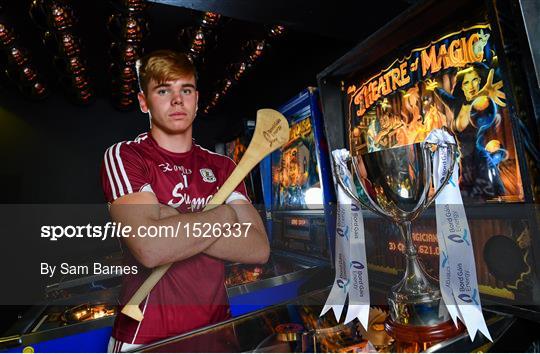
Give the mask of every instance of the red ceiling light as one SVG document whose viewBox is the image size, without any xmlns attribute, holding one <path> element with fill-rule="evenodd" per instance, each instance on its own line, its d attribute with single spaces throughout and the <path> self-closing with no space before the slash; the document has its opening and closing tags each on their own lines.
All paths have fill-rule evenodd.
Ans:
<svg viewBox="0 0 540 354">
<path fill-rule="evenodd" d="M 3 23 L 0 23 L 0 44 L 2 47 L 6 47 L 11 46 L 14 42 L 15 41 L 15 37 L 12 29 L 10 29 L 8 25 Z"/>
<path fill-rule="evenodd" d="M 138 19 L 134 17 L 130 17 L 126 20 L 124 28 L 123 38 L 126 42 L 131 43 L 140 43 L 144 36 L 144 29 L 146 25 L 142 19 Z"/>
<path fill-rule="evenodd" d="M 88 104 L 92 102 L 94 98 L 94 92 L 92 88 L 88 87 L 84 87 L 79 90 L 74 92 L 74 97 L 76 101 L 82 104 Z"/>
<path fill-rule="evenodd" d="M 234 64 L 232 65 L 232 69 L 231 71 L 233 72 L 232 77 L 234 80 L 239 81 L 241 78 L 246 72 L 249 69 L 250 65 L 245 62 L 239 62 L 241 63 Z"/>
<path fill-rule="evenodd" d="M 208 28 L 212 28 L 217 26 L 218 25 L 221 18 L 221 15 L 216 13 L 210 12 L 205 12 L 201 21 L 201 26 Z"/>
<path fill-rule="evenodd" d="M 35 82 L 32 86 L 30 93 L 31 97 L 37 98 L 41 98 L 46 96 L 48 94 L 46 86 L 41 82 Z"/>
<path fill-rule="evenodd" d="M 78 39 L 74 37 L 71 33 L 67 32 L 65 32 L 60 35 L 59 41 L 60 39 L 60 49 L 63 54 L 67 57 L 77 56 L 81 54 L 81 51 Z"/>
<path fill-rule="evenodd" d="M 117 12 L 113 14 L 109 17 L 108 25 L 109 31 L 113 38 L 110 49 L 110 54 L 112 63 L 110 72 L 112 77 L 112 91 L 111 93 L 115 108 L 122 110 L 129 110 L 134 108 L 137 101 L 138 84 L 135 65 L 136 61 L 142 54 L 142 42 L 149 32 L 148 24 L 145 18 L 146 3 L 141 0 L 115 0 L 114 3 Z"/>
<path fill-rule="evenodd" d="M 285 32 L 285 27 L 280 25 L 276 25 L 272 27 L 271 27 L 269 31 L 269 37 L 273 39 L 282 36 Z"/>
<path fill-rule="evenodd" d="M 138 50 L 136 46 L 129 44 L 128 45 L 127 44 L 122 52 L 122 54 L 121 58 L 124 62 L 129 63 L 135 63 L 138 57 Z"/>
<path fill-rule="evenodd" d="M 233 81 L 229 79 L 225 79 L 223 82 L 222 87 L 223 85 L 223 90 L 221 91 L 227 91 L 232 87 Z"/>
<path fill-rule="evenodd" d="M 126 42 L 134 44 L 139 44 L 147 34 L 148 30 L 148 25 L 145 20 L 136 14 L 131 14 L 125 15 L 122 13 L 116 13 L 109 16 L 108 23 L 108 27 L 109 31 L 117 41 Z"/>
<path fill-rule="evenodd" d="M 75 57 L 69 58 L 68 61 L 67 66 L 68 66 L 67 70 L 75 75 L 80 75 L 86 72 L 86 66 L 81 62 L 81 58 L 76 56 Z"/>
<path fill-rule="evenodd" d="M 0 49 L 4 49 L 0 54 L 0 62 L 7 64 L 5 70 L 8 77 L 19 89 L 23 94 L 31 98 L 38 99 L 44 98 L 48 95 L 48 91 L 37 70 L 32 63 L 28 51 L 17 43 L 17 37 L 15 31 L 12 26 L 7 23 L 3 20 L 0 24 Z"/>
<path fill-rule="evenodd" d="M 54 63 L 62 77 L 61 81 L 69 97 L 79 104 L 86 104 L 91 102 L 94 95 L 92 85 L 88 77 L 85 60 L 81 57 L 82 51 L 82 44 L 80 38 L 75 34 L 74 29 L 77 23 L 77 19 L 72 8 L 69 4 L 69 0 L 33 0 L 30 7 L 30 14 L 32 19 L 36 24 L 44 29 L 43 37 L 43 41 L 49 50 L 53 53 Z"/>
<path fill-rule="evenodd" d="M 24 50 L 15 46 L 9 49 L 7 53 L 8 55 L 8 63 L 9 63 L 13 65 L 20 66 L 26 65 L 29 60 L 27 55 Z"/>
<path fill-rule="evenodd" d="M 266 47 L 266 41 L 262 40 L 262 41 L 250 41 L 247 47 L 251 49 L 250 50 L 248 54 L 248 58 L 249 62 L 253 63 L 254 62 L 261 57 Z"/>
<path fill-rule="evenodd" d="M 120 78 L 124 81 L 128 82 L 135 81 L 136 79 L 136 75 L 135 68 L 131 66 L 127 66 L 125 67 L 124 67 L 121 73 Z"/>
<path fill-rule="evenodd" d="M 8 66 L 6 72 L 8 76 L 18 87 L 21 92 L 27 96 L 34 99 L 40 99 L 44 98 L 48 95 L 48 91 L 45 84 L 40 78 L 37 71 L 27 59 L 28 63 L 23 66 Z"/>
<path fill-rule="evenodd" d="M 140 47 L 137 45 L 129 43 L 125 43 L 113 42 L 110 49 L 109 53 L 114 62 L 117 62 L 127 64 L 135 64 L 136 60 L 139 58 L 139 54 L 141 51 Z"/>
<path fill-rule="evenodd" d="M 37 77 L 37 74 L 34 68 L 29 66 L 24 66 L 26 67 L 22 67 L 21 72 L 21 81 L 31 82 L 36 81 Z"/>
<path fill-rule="evenodd" d="M 205 34 L 203 30 L 204 29 L 199 29 L 195 34 L 192 43 L 192 47 L 191 45 L 190 51 L 197 54 L 200 54 L 204 48 L 205 44 L 206 46 Z"/>
<path fill-rule="evenodd" d="M 55 2 L 51 4 L 49 15 L 50 13 L 49 20 L 49 27 L 53 28 L 57 31 L 63 31 L 69 29 L 73 26 L 74 22 L 74 18 L 73 11 L 69 6 Z"/>
<path fill-rule="evenodd" d="M 261 40 L 251 40 L 246 42 L 242 47 L 242 51 L 245 53 L 243 58 L 237 63 L 230 65 L 227 70 L 229 77 L 222 82 L 218 87 L 218 92 L 213 95 L 202 111 L 206 114 L 208 114 L 228 92 L 235 82 L 240 80 L 254 65 L 262 56 L 269 44 L 267 39 L 263 39 Z M 272 40 L 277 38 L 283 35 L 285 31 L 285 26 L 277 25 L 270 28 L 267 37 Z"/>
<path fill-rule="evenodd" d="M 179 34 L 179 39 L 186 51 L 190 59 L 194 62 L 198 60 L 204 60 L 203 55 L 210 47 L 216 43 L 216 39 L 215 30 L 221 22 L 222 16 L 219 14 L 211 12 L 205 12 L 202 16 L 197 26 L 185 28 L 182 29 Z"/>
<path fill-rule="evenodd" d="M 89 87 L 89 83 L 86 77 L 82 75 L 75 75 L 77 76 L 72 76 L 72 82 L 73 86 L 79 89 L 85 89 Z"/>
</svg>

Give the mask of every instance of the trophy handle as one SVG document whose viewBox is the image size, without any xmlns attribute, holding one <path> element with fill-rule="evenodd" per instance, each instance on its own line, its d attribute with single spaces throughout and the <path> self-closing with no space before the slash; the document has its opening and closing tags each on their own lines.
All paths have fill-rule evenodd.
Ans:
<svg viewBox="0 0 540 354">
<path fill-rule="evenodd" d="M 370 205 L 361 200 L 356 194 L 350 187 L 345 185 L 344 181 L 342 179 L 342 174 L 339 172 L 343 167 L 339 165 L 336 161 L 334 156 L 332 156 L 332 160 L 334 167 L 334 172 L 335 170 L 334 176 L 336 181 L 341 187 L 349 197 L 366 208 L 375 213 L 381 215 L 381 212 L 377 210 Z M 349 155 L 346 162 L 353 160 Z"/>
<path fill-rule="evenodd" d="M 445 125 L 441 129 L 445 130 L 446 132 L 454 138 L 455 143 L 451 144 L 447 144 L 447 148 L 452 150 L 452 154 L 454 158 L 451 159 L 449 167 L 445 176 L 444 177 L 443 181 L 435 192 L 433 196 L 429 200 L 427 206 L 431 205 L 431 204 L 438 196 L 444 189 L 452 176 L 454 168 L 456 162 L 459 158 L 460 154 L 457 143 L 457 139 L 454 133 L 449 130 Z M 429 151 L 430 154 L 433 154 L 435 152 Z M 439 148 L 441 147 L 436 147 Z"/>
</svg>

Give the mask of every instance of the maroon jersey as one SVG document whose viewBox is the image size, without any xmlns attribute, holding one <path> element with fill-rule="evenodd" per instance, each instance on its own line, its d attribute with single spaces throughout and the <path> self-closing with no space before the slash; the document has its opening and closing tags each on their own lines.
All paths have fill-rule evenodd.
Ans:
<svg viewBox="0 0 540 354">
<path fill-rule="evenodd" d="M 144 191 L 153 192 L 160 203 L 175 207 L 180 213 L 201 211 L 235 168 L 235 163 L 225 156 L 211 152 L 195 144 L 190 151 L 183 153 L 174 153 L 161 148 L 148 132 L 138 136 L 134 141 L 120 142 L 110 147 L 105 153 L 101 174 L 103 188 L 108 203 L 124 195 Z M 182 261 L 174 263 L 165 275 L 156 285 L 140 306 L 145 318 L 140 323 L 120 313 L 117 315 L 112 334 L 114 338 L 125 343 L 144 344 L 182 333 L 229 318 L 228 300 L 224 283 L 224 263 L 220 260 L 201 253 Z M 126 265 L 138 265 L 138 274 L 124 275 L 121 299 L 125 304 L 152 271 L 138 263 L 132 255 L 126 252 Z M 237 199 L 249 200 L 243 182 L 229 198 L 227 202 Z"/>
</svg>

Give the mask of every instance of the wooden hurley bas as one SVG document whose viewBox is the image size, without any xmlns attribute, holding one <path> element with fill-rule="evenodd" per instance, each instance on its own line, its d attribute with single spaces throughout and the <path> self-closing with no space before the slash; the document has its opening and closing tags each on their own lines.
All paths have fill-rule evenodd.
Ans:
<svg viewBox="0 0 540 354">
<path fill-rule="evenodd" d="M 251 141 L 242 158 L 233 172 L 205 207 L 204 211 L 209 210 L 223 203 L 256 165 L 266 156 L 286 143 L 289 139 L 289 126 L 287 121 L 281 113 L 271 109 L 262 109 L 257 111 L 256 127 Z M 138 321 L 143 320 L 143 315 L 139 307 L 139 305 L 163 276 L 172 264 L 172 262 L 155 268 L 150 275 L 135 293 L 121 311 L 124 314 Z"/>
</svg>

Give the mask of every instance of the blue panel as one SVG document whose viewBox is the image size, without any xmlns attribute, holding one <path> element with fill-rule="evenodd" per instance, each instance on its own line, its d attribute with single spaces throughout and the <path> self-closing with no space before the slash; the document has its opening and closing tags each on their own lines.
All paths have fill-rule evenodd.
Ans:
<svg viewBox="0 0 540 354">
<path fill-rule="evenodd" d="M 108 342 L 112 331 L 112 327 L 106 327 L 82 333 L 36 343 L 32 343 L 22 346 L 10 349 L 3 352 L 21 353 L 24 347 L 29 346 L 33 347 L 35 352 L 72 352 L 76 353 L 87 352 L 107 352 Z"/>
<path fill-rule="evenodd" d="M 278 303 L 286 301 L 298 297 L 298 288 L 305 282 L 305 278 L 297 281 L 292 282 L 278 286 L 240 295 L 229 299 L 232 317 L 235 317 L 254 311 L 262 309 Z"/>
<path fill-rule="evenodd" d="M 266 156 L 260 163 L 260 167 L 259 168 L 261 176 L 261 183 L 263 194 L 264 203 L 266 212 L 271 211 L 272 201 L 272 186 L 271 165 L 271 161 L 270 156 Z M 265 223 L 268 237 L 271 245 L 272 239 L 272 220 L 267 220 L 265 215 Z"/>
<path fill-rule="evenodd" d="M 335 239 L 335 231 L 336 219 L 333 213 L 332 204 L 336 204 L 336 199 L 332 173 L 329 147 L 324 132 L 324 127 L 323 116 L 319 99 L 319 91 L 315 89 L 309 91 L 311 114 L 313 118 L 313 124 L 315 137 L 316 149 L 318 160 L 321 185 L 323 192 L 323 196 L 325 215 L 326 227 L 330 249 L 330 253 L 333 263 Z"/>
</svg>

